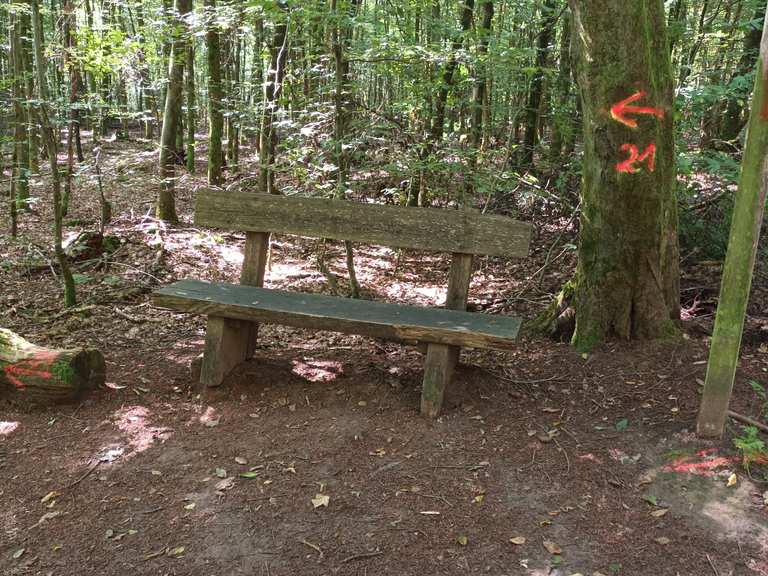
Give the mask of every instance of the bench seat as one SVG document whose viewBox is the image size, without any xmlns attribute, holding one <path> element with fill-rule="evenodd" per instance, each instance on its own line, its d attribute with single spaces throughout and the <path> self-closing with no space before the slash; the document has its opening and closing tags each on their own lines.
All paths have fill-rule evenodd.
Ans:
<svg viewBox="0 0 768 576">
<path fill-rule="evenodd" d="M 251 322 L 280 324 L 303 328 L 334 331 L 408 342 L 424 342 L 478 348 L 511 349 L 521 324 L 519 318 L 351 299 L 323 295 L 291 292 L 227 283 L 213 283 L 196 280 L 183 280 L 157 290 L 153 296 L 153 303 L 160 307 L 191 313 Z"/>
</svg>

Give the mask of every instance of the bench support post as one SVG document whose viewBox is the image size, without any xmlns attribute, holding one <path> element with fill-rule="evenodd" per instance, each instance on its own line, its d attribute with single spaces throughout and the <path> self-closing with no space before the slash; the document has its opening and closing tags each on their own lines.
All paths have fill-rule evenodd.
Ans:
<svg viewBox="0 0 768 576">
<path fill-rule="evenodd" d="M 269 238 L 270 234 L 265 232 L 247 232 L 244 253 L 244 258 L 241 273 L 240 283 L 244 285 L 263 287 L 266 267 L 269 251 Z M 246 358 L 252 358 L 257 344 L 259 324 L 255 323 L 248 323 L 250 325 L 247 336 L 248 340 L 246 354 Z"/>
<path fill-rule="evenodd" d="M 252 323 L 215 316 L 208 316 L 205 345 L 200 377 L 200 383 L 203 388 L 220 385 L 228 373 L 236 366 L 246 360 L 249 330 Z"/>
<path fill-rule="evenodd" d="M 459 359 L 460 347 L 429 343 L 425 362 L 421 404 L 421 414 L 433 418 L 439 415 L 442 405 L 445 389 L 450 382 Z M 446 308 L 457 310 L 466 310 L 469 285 L 471 280 L 473 263 L 473 254 L 453 253 L 446 299 Z"/>
</svg>

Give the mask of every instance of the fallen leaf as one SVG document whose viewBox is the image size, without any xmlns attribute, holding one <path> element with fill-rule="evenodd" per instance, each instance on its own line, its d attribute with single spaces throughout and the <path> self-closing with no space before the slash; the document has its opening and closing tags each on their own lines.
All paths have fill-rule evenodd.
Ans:
<svg viewBox="0 0 768 576">
<path fill-rule="evenodd" d="M 259 473 L 260 472 L 247 471 L 249 472 L 243 472 L 238 475 L 239 477 L 246 478 L 250 479 L 258 477 Z"/>
<path fill-rule="evenodd" d="M 173 557 L 178 557 L 184 554 L 185 550 L 185 546 L 179 546 L 169 550 L 167 553 L 168 556 Z"/>
<path fill-rule="evenodd" d="M 729 477 L 727 481 L 727 487 L 731 487 L 736 485 L 738 480 L 737 477 L 736 473 L 732 473 Z"/>
<path fill-rule="evenodd" d="M 328 507 L 330 499 L 329 495 L 318 493 L 311 501 L 313 505 L 313 508 L 318 509 L 316 508 L 323 507 Z"/>
<path fill-rule="evenodd" d="M 13 559 L 19 559 L 25 552 L 25 548 L 21 548 L 14 552 L 12 556 Z"/>
<path fill-rule="evenodd" d="M 543 541 L 543 545 L 547 550 L 550 554 L 557 555 L 562 553 L 561 547 L 552 541 L 546 540 Z"/>
<path fill-rule="evenodd" d="M 645 495 L 641 498 L 648 503 L 654 506 L 658 506 L 658 501 L 656 497 L 651 495 Z"/>
<path fill-rule="evenodd" d="M 234 479 L 235 478 L 232 477 L 223 479 L 216 483 L 215 490 L 222 492 L 231 489 L 234 485 Z"/>
<path fill-rule="evenodd" d="M 618 431 L 622 431 L 627 429 L 629 425 L 629 421 L 627 419 L 623 419 L 615 423 L 615 429 Z"/>
<path fill-rule="evenodd" d="M 216 476 L 220 478 L 226 478 L 227 476 L 227 472 L 225 469 L 221 468 L 216 468 L 215 473 Z"/>
<path fill-rule="evenodd" d="M 670 543 L 670 539 L 666 537 L 659 537 L 655 539 L 656 542 L 661 545 L 666 545 Z"/>
<path fill-rule="evenodd" d="M 235 457 L 235 462 L 242 465 L 246 465 L 247 464 L 247 460 L 245 458 L 241 457 Z"/>
<path fill-rule="evenodd" d="M 36 524 L 30 527 L 30 529 L 34 528 L 41 525 L 45 522 L 63 514 L 61 511 L 54 511 L 43 514 Z"/>
<path fill-rule="evenodd" d="M 41 503 L 45 504 L 46 503 L 54 498 L 59 497 L 60 493 L 54 490 L 45 495 L 41 500 Z"/>
<path fill-rule="evenodd" d="M 658 518 L 662 517 L 667 514 L 667 513 L 669 509 L 665 508 L 655 510 L 651 512 L 651 516 Z"/>
<path fill-rule="evenodd" d="M 466 546 L 468 543 L 468 537 L 465 535 L 461 535 L 457 537 L 457 543 L 462 546 Z"/>
<path fill-rule="evenodd" d="M 193 502 L 186 505 L 184 507 L 185 510 L 190 510 L 188 511 L 194 510 L 195 506 L 196 508 L 196 503 Z"/>
<path fill-rule="evenodd" d="M 481 503 L 484 501 L 485 495 L 483 494 L 479 494 L 474 497 L 474 502 L 477 503 Z"/>
<path fill-rule="evenodd" d="M 162 472 L 158 470 L 151 470 L 151 475 L 157 476 L 161 476 L 162 474 Z"/>
<path fill-rule="evenodd" d="M 526 538 L 522 536 L 517 536 L 510 539 L 510 543 L 517 545 L 521 545 L 525 543 L 526 542 Z"/>
</svg>

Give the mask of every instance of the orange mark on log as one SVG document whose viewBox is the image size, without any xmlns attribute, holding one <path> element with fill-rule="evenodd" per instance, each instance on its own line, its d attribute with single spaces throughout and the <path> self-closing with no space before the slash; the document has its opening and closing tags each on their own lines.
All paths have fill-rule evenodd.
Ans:
<svg viewBox="0 0 768 576">
<path fill-rule="evenodd" d="M 25 385 L 20 378 L 24 376 L 32 376 L 45 379 L 52 379 L 52 372 L 40 368 L 49 366 L 49 357 L 44 360 L 32 359 L 23 361 L 19 363 L 6 365 L 3 369 L 7 378 L 13 385 L 19 389 L 24 389 Z"/>
</svg>

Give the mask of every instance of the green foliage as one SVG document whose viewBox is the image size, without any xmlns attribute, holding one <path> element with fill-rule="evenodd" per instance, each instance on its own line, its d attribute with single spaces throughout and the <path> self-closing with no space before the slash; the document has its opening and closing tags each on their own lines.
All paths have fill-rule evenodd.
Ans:
<svg viewBox="0 0 768 576">
<path fill-rule="evenodd" d="M 742 434 L 733 438 L 733 444 L 741 454 L 744 466 L 748 470 L 751 463 L 760 460 L 765 457 L 765 443 L 758 436 L 758 428 L 754 426 L 745 426 L 742 431 Z"/>
<path fill-rule="evenodd" d="M 760 413 L 761 417 L 768 422 L 768 393 L 764 385 L 754 380 L 750 380 L 748 384 L 761 402 Z"/>
</svg>

